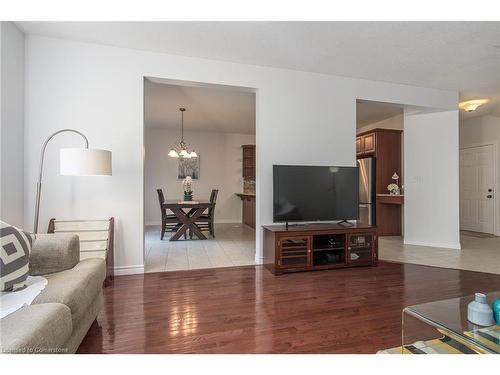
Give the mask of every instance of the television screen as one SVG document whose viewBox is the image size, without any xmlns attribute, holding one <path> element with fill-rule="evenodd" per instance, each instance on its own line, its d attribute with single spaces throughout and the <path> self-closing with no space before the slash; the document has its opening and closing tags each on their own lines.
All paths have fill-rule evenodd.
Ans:
<svg viewBox="0 0 500 375">
<path fill-rule="evenodd" d="M 359 191 L 358 167 L 317 166 L 303 166 L 273 165 L 273 222 L 355 220 L 358 219 Z"/>
</svg>

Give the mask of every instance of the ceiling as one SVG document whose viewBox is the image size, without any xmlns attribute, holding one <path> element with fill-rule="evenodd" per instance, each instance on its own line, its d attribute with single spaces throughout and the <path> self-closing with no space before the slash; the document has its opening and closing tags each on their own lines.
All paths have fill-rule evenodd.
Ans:
<svg viewBox="0 0 500 375">
<path fill-rule="evenodd" d="M 216 132 L 224 132 L 248 134 L 255 134 L 255 94 L 246 90 L 241 90 L 224 86 L 217 86 L 213 85 L 201 87 L 192 85 L 182 86 L 165 83 L 155 79 L 145 79 L 145 109 L 144 113 L 146 126 L 150 127 L 181 130 L 181 120 L 180 107 L 186 108 L 184 115 L 184 130 L 194 130 Z"/>
<path fill-rule="evenodd" d="M 491 103 L 468 116 L 494 112 L 500 104 L 500 22 L 16 22 L 25 33 L 44 35 L 130 48 L 235 62 L 292 69 L 434 88 L 459 91 L 462 100 L 487 96 Z"/>
<path fill-rule="evenodd" d="M 366 101 L 358 100 L 356 106 L 356 124 L 358 128 L 393 117 L 397 115 L 403 114 L 403 106 L 395 104 L 385 103 L 380 102 Z"/>
</svg>

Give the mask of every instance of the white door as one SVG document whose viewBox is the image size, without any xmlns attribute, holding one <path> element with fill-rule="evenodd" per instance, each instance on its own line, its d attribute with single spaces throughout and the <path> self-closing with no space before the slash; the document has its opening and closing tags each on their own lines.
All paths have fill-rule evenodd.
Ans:
<svg viewBox="0 0 500 375">
<path fill-rule="evenodd" d="M 492 145 L 485 145 L 483 146 L 465 148 L 460 150 L 460 226 L 462 230 L 467 230 L 494 234 L 495 221 L 494 176 L 494 154 Z"/>
</svg>

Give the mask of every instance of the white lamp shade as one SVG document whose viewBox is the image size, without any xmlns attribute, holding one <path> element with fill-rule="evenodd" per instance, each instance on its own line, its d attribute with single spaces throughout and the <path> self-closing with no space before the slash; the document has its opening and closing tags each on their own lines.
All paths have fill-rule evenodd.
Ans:
<svg viewBox="0 0 500 375">
<path fill-rule="evenodd" d="M 70 176 L 87 176 L 108 175 L 112 175 L 112 154 L 110 151 L 97 149 L 75 148 L 64 148 L 60 150 L 60 174 Z"/>
<path fill-rule="evenodd" d="M 178 158 L 179 156 L 179 154 L 173 149 L 171 149 L 168 154 L 168 156 Z"/>
</svg>

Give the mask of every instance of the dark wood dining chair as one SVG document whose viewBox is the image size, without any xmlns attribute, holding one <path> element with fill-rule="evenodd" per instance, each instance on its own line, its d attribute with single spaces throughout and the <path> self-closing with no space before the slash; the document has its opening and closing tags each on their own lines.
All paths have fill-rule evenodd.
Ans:
<svg viewBox="0 0 500 375">
<path fill-rule="evenodd" d="M 164 235 L 166 231 L 173 232 L 177 231 L 181 225 L 177 217 L 172 213 L 168 213 L 166 208 L 164 206 L 165 201 L 165 197 L 162 189 L 157 189 L 157 192 L 160 206 L 162 223 L 161 228 L 161 240 L 163 240 Z"/>
<path fill-rule="evenodd" d="M 196 225 L 203 231 L 208 231 L 213 238 L 215 238 L 214 222 L 216 201 L 218 194 L 218 189 L 213 189 L 211 193 L 210 200 L 212 204 L 208 211 L 200 216 L 196 221 Z"/>
</svg>

